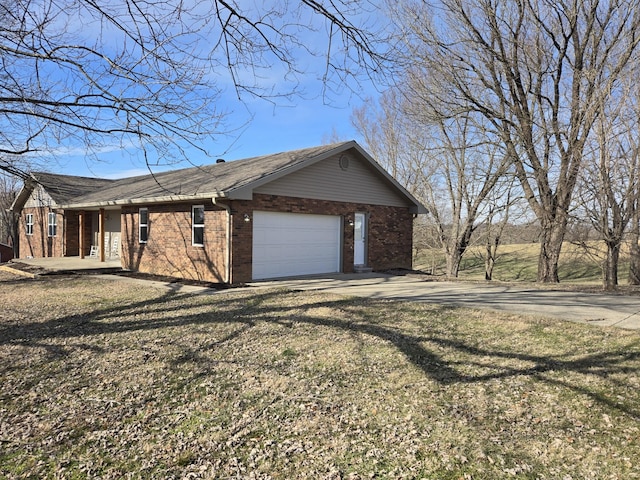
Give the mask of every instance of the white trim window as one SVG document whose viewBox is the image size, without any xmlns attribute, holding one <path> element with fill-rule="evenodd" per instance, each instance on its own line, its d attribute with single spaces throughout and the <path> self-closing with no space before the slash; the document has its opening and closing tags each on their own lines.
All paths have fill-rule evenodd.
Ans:
<svg viewBox="0 0 640 480">
<path fill-rule="evenodd" d="M 148 237 L 149 223 L 148 212 L 148 208 L 139 208 L 139 243 L 143 244 L 147 243 Z"/>
<path fill-rule="evenodd" d="M 204 205 L 193 205 L 192 208 L 192 246 L 204 246 L 204 238 L 205 210 Z"/>
<path fill-rule="evenodd" d="M 34 218 L 33 214 L 29 213 L 30 214 L 26 214 L 25 220 L 26 230 L 26 235 L 30 235 L 29 236 L 33 235 Z"/>
<path fill-rule="evenodd" d="M 55 237 L 57 234 L 57 216 L 55 212 L 49 212 L 48 215 L 48 237 Z"/>
</svg>

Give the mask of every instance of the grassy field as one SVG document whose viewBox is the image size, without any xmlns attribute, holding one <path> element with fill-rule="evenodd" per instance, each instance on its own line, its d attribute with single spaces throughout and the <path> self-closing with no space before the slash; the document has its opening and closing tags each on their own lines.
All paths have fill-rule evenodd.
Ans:
<svg viewBox="0 0 640 480">
<path fill-rule="evenodd" d="M 0 478 L 152 478 L 359 479 L 363 478 L 484 479 L 511 478 L 550 479 L 640 479 L 640 333 L 571 323 L 430 305 L 356 299 L 318 293 L 235 289 L 200 297 L 89 277 L 26 279 L 0 274 Z"/>
<path fill-rule="evenodd" d="M 594 243 L 589 244 L 589 252 L 585 251 L 583 247 L 569 243 L 564 243 L 559 264 L 559 275 L 562 283 L 586 284 L 602 284 L 602 276 L 601 266 L 605 252 L 604 247 Z M 499 257 L 495 266 L 493 280 L 506 282 L 519 281 L 535 282 L 537 278 L 537 264 L 540 245 L 536 243 L 528 244 L 520 244 L 500 245 L 498 252 Z M 465 254 L 461 263 L 459 278 L 465 280 L 484 280 L 485 273 L 484 256 L 484 247 L 470 247 Z M 444 255 L 440 249 L 422 250 L 414 261 L 414 268 L 444 276 L 446 263 Z M 622 285 L 628 280 L 628 255 L 624 249 L 621 254 L 619 269 L 619 281 Z"/>
</svg>

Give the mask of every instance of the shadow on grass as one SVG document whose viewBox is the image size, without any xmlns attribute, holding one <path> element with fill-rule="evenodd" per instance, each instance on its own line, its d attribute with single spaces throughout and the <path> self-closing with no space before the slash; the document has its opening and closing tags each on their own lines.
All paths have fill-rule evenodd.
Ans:
<svg viewBox="0 0 640 480">
<path fill-rule="evenodd" d="M 99 308 L 89 313 L 6 326 L 0 330 L 0 345 L 16 345 L 45 349 L 51 358 L 62 359 L 76 349 L 90 350 L 96 354 L 104 353 L 101 347 L 92 344 L 91 337 L 129 332 L 158 330 L 173 327 L 192 327 L 215 324 L 236 324 L 237 328 L 223 338 L 192 348 L 184 346 L 184 353 L 174 360 L 176 364 L 202 361 L 206 352 L 249 333 L 257 322 L 273 323 L 288 327 L 296 323 L 306 324 L 339 330 L 351 334 L 366 335 L 376 337 L 393 346 L 429 378 L 443 385 L 479 383 L 517 376 L 529 377 L 585 395 L 602 404 L 640 420 L 640 412 L 637 408 L 608 397 L 583 385 L 573 383 L 562 373 L 592 375 L 606 380 L 615 387 L 626 388 L 631 386 L 610 377 L 637 371 L 628 363 L 640 360 L 638 342 L 613 350 L 569 358 L 562 354 L 547 356 L 481 347 L 474 343 L 481 339 L 466 340 L 454 333 L 448 334 L 427 327 L 418 336 L 393 326 L 389 317 L 379 318 L 379 312 L 389 309 L 390 302 L 348 298 L 317 302 L 311 294 L 307 303 L 294 305 L 295 314 L 284 299 L 298 293 L 279 290 L 259 291 L 248 297 L 223 296 L 215 298 L 206 311 L 190 312 L 188 300 L 192 296 L 176 291 L 169 291 L 155 298 L 123 305 Z M 350 315 L 348 320 L 334 319 L 313 315 L 312 309 L 334 309 Z M 453 308 L 440 305 L 429 315 L 446 316 Z M 438 351 L 461 353 L 463 360 L 448 360 Z M 50 343 L 53 339 L 82 339 L 76 343 L 65 341 L 63 346 Z M 463 373 L 467 367 L 477 367 L 487 373 L 475 374 Z M 144 318 L 136 318 L 139 313 L 144 313 Z"/>
</svg>

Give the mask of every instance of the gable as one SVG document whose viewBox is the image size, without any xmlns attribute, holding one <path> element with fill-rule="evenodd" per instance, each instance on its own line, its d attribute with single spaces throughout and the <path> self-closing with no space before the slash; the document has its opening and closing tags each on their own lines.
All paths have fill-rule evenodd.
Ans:
<svg viewBox="0 0 640 480">
<path fill-rule="evenodd" d="M 25 203 L 23 208 L 34 208 L 49 207 L 53 208 L 58 207 L 56 203 L 46 190 L 40 185 L 36 185 L 33 189 L 31 193 Z"/>
<path fill-rule="evenodd" d="M 26 207 L 31 208 L 35 208 L 48 207 L 55 208 L 64 206 L 67 202 L 76 197 L 91 191 L 98 190 L 113 182 L 113 180 L 88 177 L 55 174 L 43 172 L 32 172 L 29 178 L 25 179 L 24 184 L 10 208 L 12 211 L 17 212 Z"/>
<path fill-rule="evenodd" d="M 394 188 L 365 160 L 351 150 L 330 157 L 272 181 L 254 189 L 254 193 L 302 198 L 401 207 L 413 205 Z"/>
</svg>

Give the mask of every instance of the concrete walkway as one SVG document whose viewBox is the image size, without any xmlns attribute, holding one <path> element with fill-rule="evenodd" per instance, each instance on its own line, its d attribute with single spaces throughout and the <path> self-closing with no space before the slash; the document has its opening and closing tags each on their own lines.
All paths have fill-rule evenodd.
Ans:
<svg viewBox="0 0 640 480">
<path fill-rule="evenodd" d="M 603 326 L 613 326 L 630 329 L 640 329 L 640 297 L 619 295 L 572 292 L 523 286 L 460 282 L 441 282 L 427 281 L 417 276 L 396 276 L 373 273 L 372 274 L 340 275 L 258 282 L 250 284 L 253 288 L 280 287 L 298 290 L 314 290 L 354 296 L 433 303 L 479 309 L 487 309 L 542 316 Z"/>
<path fill-rule="evenodd" d="M 121 261 L 119 257 L 106 258 L 105 262 L 101 262 L 98 258 L 86 256 L 82 259 L 78 256 L 73 257 L 54 257 L 23 259 L 15 259 L 12 261 L 31 266 L 35 269 L 40 269 L 52 271 L 83 271 L 90 270 L 94 271 L 105 270 L 116 270 L 121 268 Z M 4 265 L 11 268 L 11 262 Z"/>
<path fill-rule="evenodd" d="M 294 290 L 315 290 L 351 296 L 423 302 L 479 309 L 485 309 L 535 315 L 603 326 L 612 326 L 629 329 L 640 329 L 640 296 L 574 292 L 531 286 L 503 285 L 491 283 L 451 282 L 429 281 L 421 276 L 413 275 L 401 276 L 370 273 L 366 274 L 340 274 L 255 282 L 248 284 L 249 288 L 286 288 Z M 109 272 L 120 267 L 120 260 L 115 258 L 103 263 L 94 258 L 66 257 L 62 259 L 49 258 L 18 261 L 49 270 L 76 271 L 88 270 Z M 209 294 L 218 292 L 210 288 L 136 279 L 113 275 L 104 276 L 122 281 L 140 282 L 158 287 L 190 294 Z"/>
</svg>

